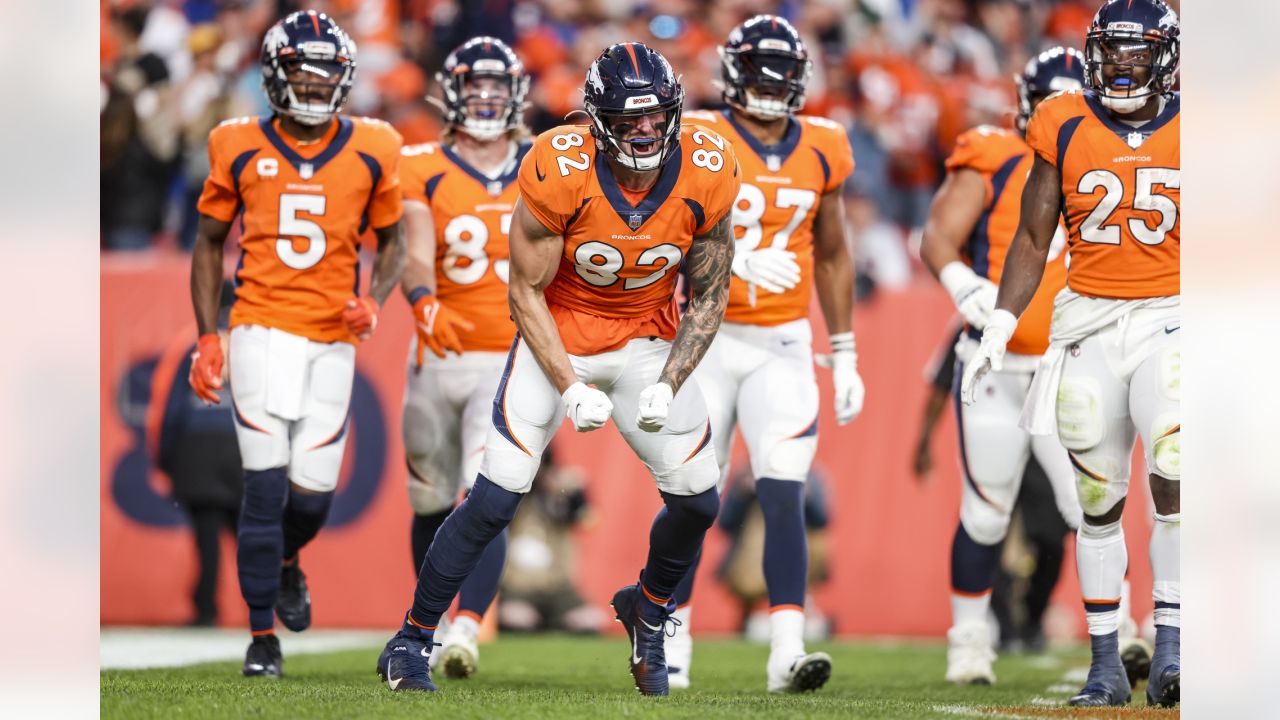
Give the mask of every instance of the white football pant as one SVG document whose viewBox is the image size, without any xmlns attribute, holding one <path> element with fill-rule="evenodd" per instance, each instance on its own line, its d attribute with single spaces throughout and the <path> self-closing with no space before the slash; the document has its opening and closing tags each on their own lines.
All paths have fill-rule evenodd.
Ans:
<svg viewBox="0 0 1280 720">
<path fill-rule="evenodd" d="M 410 345 L 402 427 L 403 438 L 409 470 L 408 487 L 410 502 L 416 515 L 435 514 L 454 507 L 461 489 L 469 489 L 475 481 L 492 419 L 493 404 L 507 355 L 503 353 L 470 351 L 460 355 L 450 353 L 443 360 L 428 352 L 420 372 L 416 367 L 416 346 Z"/>
<path fill-rule="evenodd" d="M 337 487 L 346 439 L 355 365 L 355 346 L 346 342 L 320 343 L 276 329 L 246 324 L 231 329 L 229 353 L 230 389 L 243 468 L 252 472 L 287 466 L 291 483 L 317 493 L 331 492 Z"/>
<path fill-rule="evenodd" d="M 706 406 L 695 378 L 689 378 L 672 400 L 666 426 L 653 434 L 637 428 L 638 396 L 645 387 L 657 382 L 672 345 L 663 339 L 637 338 L 618 350 L 587 356 L 568 355 L 578 380 L 604 392 L 613 404 L 612 420 L 641 461 L 648 467 L 661 491 L 677 495 L 697 495 L 715 486 L 718 476 Z M 493 405 L 492 416 L 480 472 L 497 485 L 512 492 L 529 492 L 543 452 L 565 416 L 561 395 L 550 382 L 519 335 L 509 355 Z"/>
</svg>

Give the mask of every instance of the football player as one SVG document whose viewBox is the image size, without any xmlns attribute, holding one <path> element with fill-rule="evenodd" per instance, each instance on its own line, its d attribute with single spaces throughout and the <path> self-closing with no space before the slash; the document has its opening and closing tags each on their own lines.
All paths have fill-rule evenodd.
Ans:
<svg viewBox="0 0 1280 720">
<path fill-rule="evenodd" d="M 725 479 L 735 427 L 742 427 L 765 523 L 764 572 L 769 593 L 771 649 L 766 665 L 766 685 L 770 692 L 815 690 L 825 684 L 831 673 L 831 658 L 825 653 L 806 653 L 803 636 L 808 558 L 804 514 L 805 484 L 816 449 L 819 402 L 808 308 L 815 289 L 830 338 L 837 423 L 853 421 L 863 406 L 864 387 L 856 368 L 857 358 L 851 325 L 854 269 L 846 237 L 842 187 L 855 165 L 845 130 L 829 119 L 799 115 L 813 64 L 798 33 L 786 19 L 772 15 L 756 15 L 734 29 L 720 50 L 722 91 L 728 109 L 718 113 L 690 113 L 691 118 L 731 141 L 744 174 L 731 218 L 736 241 L 729 300 L 723 325 L 695 376 L 707 399 L 721 476 Z M 689 629 L 693 571 L 677 591 L 676 632 L 667 645 L 671 686 L 688 688 L 693 646 Z"/>
<path fill-rule="evenodd" d="M 948 633 L 947 681 L 962 684 L 994 684 L 992 640 L 987 619 L 995 571 L 1028 460 L 1034 457 L 1050 480 L 1058 508 L 1069 526 L 1078 528 L 1080 512 L 1074 489 L 1074 475 L 1064 449 L 1055 437 L 1030 435 L 1018 427 L 1018 419 L 1036 364 L 1048 345 L 1048 329 L 1054 295 L 1066 285 L 1065 238 L 1060 232 L 1049 254 L 1045 275 L 1009 343 L 1002 370 L 993 374 L 974 404 L 957 406 L 963 484 L 960 516 L 951 551 L 951 600 L 953 624 Z M 946 164 L 948 173 L 933 201 L 922 239 L 921 258 L 949 293 L 968 326 L 957 342 L 956 357 L 961 364 L 971 357 L 994 306 L 1002 266 L 1018 223 L 1019 200 L 1035 155 L 1020 135 L 1036 106 L 1050 93 L 1083 87 L 1084 57 L 1075 48 L 1053 47 L 1030 60 L 1017 80 L 1019 103 L 1016 133 L 984 124 L 962 134 Z"/>
<path fill-rule="evenodd" d="M 262 83 L 274 112 L 270 117 L 229 119 L 211 132 L 208 144 L 211 170 L 198 205 L 201 215 L 192 266 L 191 290 L 200 336 L 189 379 L 198 396 L 217 404 L 224 358 L 216 334 L 218 291 L 223 278 L 223 243 L 237 215 L 243 228 L 229 343 L 231 397 L 245 477 L 236 556 L 241 592 L 249 608 L 252 639 L 242 671 L 247 676 L 281 676 L 282 660 L 272 610 L 291 631 L 305 630 L 311 622 L 311 601 L 297 555 L 324 524 L 338 479 L 347 433 L 356 344 L 375 332 L 380 307 L 398 283 L 404 259 L 398 167 L 401 137 L 383 121 L 338 116 L 355 79 L 355 47 L 343 30 L 326 15 L 311 11 L 292 13 L 267 31 L 261 50 Z M 367 295 L 359 293 L 359 237 L 370 226 L 379 246 Z"/>
<path fill-rule="evenodd" d="M 973 402 L 979 382 L 988 370 L 1000 370 L 1020 314 L 1029 306 L 1044 273 L 1059 213 L 1066 218 L 1071 256 L 1065 288 L 1056 298 L 1050 330 L 1050 344 L 1028 394 L 1022 424 L 1035 434 L 1056 430 L 1074 469 L 1084 519 L 1077 536 L 1077 560 L 1092 646 L 1092 664 L 1084 688 L 1068 702 L 1078 706 L 1127 705 L 1131 694 L 1118 649 L 1119 597 L 1128 558 L 1121 524 L 1135 434 L 1141 435 L 1156 513 L 1150 543 L 1157 638 L 1146 692 L 1149 703 L 1172 706 L 1180 695 L 1180 350 L 1180 224 L 1180 96 L 1174 89 L 1179 59 L 1179 23 L 1176 13 L 1162 0 L 1110 0 L 1098 10 L 1086 38 L 1085 90 L 1062 93 L 1042 101 L 1029 122 L 1026 139 L 1037 155 L 1023 194 L 1019 227 L 1005 261 L 995 309 L 989 317 L 979 346 L 965 371 L 961 391 L 965 402 Z"/>
<path fill-rule="evenodd" d="M 401 176 L 408 260 L 401 285 L 414 311 L 418 337 L 410 356 L 403 420 L 403 434 L 409 472 L 409 495 L 414 514 L 411 533 L 415 576 L 438 529 L 455 505 L 461 486 L 469 489 L 478 471 L 490 419 L 490 410 L 515 331 L 506 300 L 509 263 L 507 237 L 518 192 L 515 181 L 520 162 L 530 146 L 522 117 L 530 82 L 520 61 L 506 43 L 491 37 L 475 37 L 449 54 L 436 78 L 443 91 L 444 142 L 406 147 L 402 153 Z M 478 668 L 478 625 L 496 594 L 505 559 L 506 531 L 496 537 L 460 591 L 459 608 L 437 654 L 447 677 L 468 677 Z"/>
<path fill-rule="evenodd" d="M 601 428 L 611 419 L 653 476 L 665 505 L 649 534 L 649 557 L 638 582 L 616 592 L 612 605 L 628 633 L 630 668 L 638 690 L 648 696 L 669 692 L 663 642 L 674 606 L 671 597 L 694 559 L 718 509 L 718 475 L 706 405 L 691 375 L 719 327 L 728 297 L 733 246 L 729 215 L 741 175 L 731 146 L 714 131 L 681 123 L 682 87 L 665 57 L 640 43 L 620 43 L 607 48 L 588 68 L 584 92 L 589 125 L 563 125 L 540 135 L 522 163 L 518 179 L 521 195 L 512 220 L 509 302 L 518 329 L 493 404 L 492 421 L 479 474 L 469 495 L 444 521 L 423 563 L 412 609 L 379 658 L 377 670 L 393 690 L 434 690 L 427 659 L 439 618 L 492 539 L 508 525 L 538 468 L 541 454 L 565 416 L 580 433 Z M 693 295 L 682 318 L 674 303 L 675 277 L 684 271 Z"/>
</svg>

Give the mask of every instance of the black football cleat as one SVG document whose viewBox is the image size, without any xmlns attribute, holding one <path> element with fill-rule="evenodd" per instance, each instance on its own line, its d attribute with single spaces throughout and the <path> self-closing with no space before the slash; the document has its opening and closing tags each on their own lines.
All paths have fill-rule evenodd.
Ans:
<svg viewBox="0 0 1280 720">
<path fill-rule="evenodd" d="M 1078 707 L 1116 707 L 1129 705 L 1131 698 L 1131 689 L 1127 675 L 1122 665 L 1099 665 L 1095 663 L 1090 669 L 1085 685 L 1080 692 L 1068 700 L 1068 705 Z"/>
<path fill-rule="evenodd" d="M 629 660 L 630 668 L 638 691 L 645 696 L 665 696 L 669 694 L 668 670 L 665 655 L 665 627 L 668 622 L 678 623 L 668 611 L 648 602 L 653 609 L 649 616 L 641 612 L 642 603 L 647 603 L 638 584 L 622 588 L 614 595 L 611 604 L 615 611 L 616 618 L 626 629 L 631 644 Z"/>
<path fill-rule="evenodd" d="M 283 660 L 279 640 L 275 634 L 268 634 L 254 637 L 248 649 L 242 670 L 242 674 L 247 677 L 265 677 L 278 678 L 282 677 Z"/>
<path fill-rule="evenodd" d="M 431 650 L 433 643 L 414 636 L 403 630 L 395 635 L 385 646 L 377 661 L 377 674 L 392 691 L 410 691 L 433 692 L 439 690 L 431 679 L 429 666 Z"/>
<path fill-rule="evenodd" d="M 311 625 L 311 601 L 305 575 L 296 562 L 290 565 L 282 565 L 279 590 L 274 610 L 284 626 L 295 633 L 306 630 Z"/>
</svg>

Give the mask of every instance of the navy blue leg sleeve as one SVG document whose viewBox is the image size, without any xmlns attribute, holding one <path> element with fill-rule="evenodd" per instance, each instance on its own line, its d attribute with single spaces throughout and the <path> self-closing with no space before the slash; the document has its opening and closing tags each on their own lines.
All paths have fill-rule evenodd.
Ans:
<svg viewBox="0 0 1280 720">
<path fill-rule="evenodd" d="M 760 478 L 756 486 L 757 496 L 762 510 L 765 528 L 763 568 L 771 607 L 786 605 L 804 606 L 808 568 L 807 536 L 805 530 L 804 503 L 804 482 Z"/>
<path fill-rule="evenodd" d="M 429 548 L 435 535 L 453 509 L 452 507 L 436 513 L 424 515 L 415 514 L 411 527 L 411 543 L 415 574 L 420 572 Z"/>
<path fill-rule="evenodd" d="M 334 493 L 309 493 L 291 485 L 283 516 L 284 540 L 283 558 L 292 560 L 301 549 L 315 537 L 327 519 Z"/>
<path fill-rule="evenodd" d="M 1002 544 L 988 545 L 979 544 L 969 536 L 962 523 L 958 523 L 952 546 L 951 569 L 952 591 L 967 594 L 981 594 L 991 590 Z"/>
<path fill-rule="evenodd" d="M 701 552 L 700 550 L 690 567 L 676 589 L 673 598 L 677 608 L 682 607 L 690 603 L 694 588 L 695 576 L 701 560 Z"/>
<path fill-rule="evenodd" d="M 289 483 L 285 467 L 260 471 L 245 471 L 244 489 L 237 535 L 237 569 L 242 594 L 249 608 L 251 630 L 255 632 L 270 631 L 274 626 L 273 609 L 278 591 L 284 542 L 282 523 Z"/>
<path fill-rule="evenodd" d="M 486 548 L 510 523 L 523 496 L 497 486 L 484 476 L 479 475 L 472 490 L 467 497 L 447 518 L 436 535 L 423 563 L 415 592 L 411 621 L 421 627 L 434 630 L 440 617 L 448 608 L 466 578 L 479 563 Z"/>
<path fill-rule="evenodd" d="M 505 527 L 488 545 L 481 557 L 480 562 L 464 582 L 459 592 L 459 612 L 471 612 L 478 617 L 482 618 L 497 594 L 507 555 L 508 533 Z"/>
<path fill-rule="evenodd" d="M 714 487 L 697 495 L 685 496 L 661 493 L 665 506 L 658 514 L 651 528 L 649 555 L 641 577 L 642 587 L 649 599 L 660 604 L 669 604 L 680 582 L 688 573 L 700 552 L 705 533 L 714 522 L 719 509 L 719 495 Z"/>
</svg>

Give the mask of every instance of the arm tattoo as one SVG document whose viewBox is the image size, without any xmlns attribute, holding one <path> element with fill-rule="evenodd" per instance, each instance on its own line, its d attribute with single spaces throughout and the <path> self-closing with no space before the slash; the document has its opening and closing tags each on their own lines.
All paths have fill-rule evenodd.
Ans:
<svg viewBox="0 0 1280 720">
<path fill-rule="evenodd" d="M 705 354 L 723 319 L 728 300 L 731 266 L 735 247 L 730 217 L 728 213 L 707 234 L 695 237 L 686 259 L 691 299 L 679 327 L 660 379 L 677 392 Z"/>
</svg>

